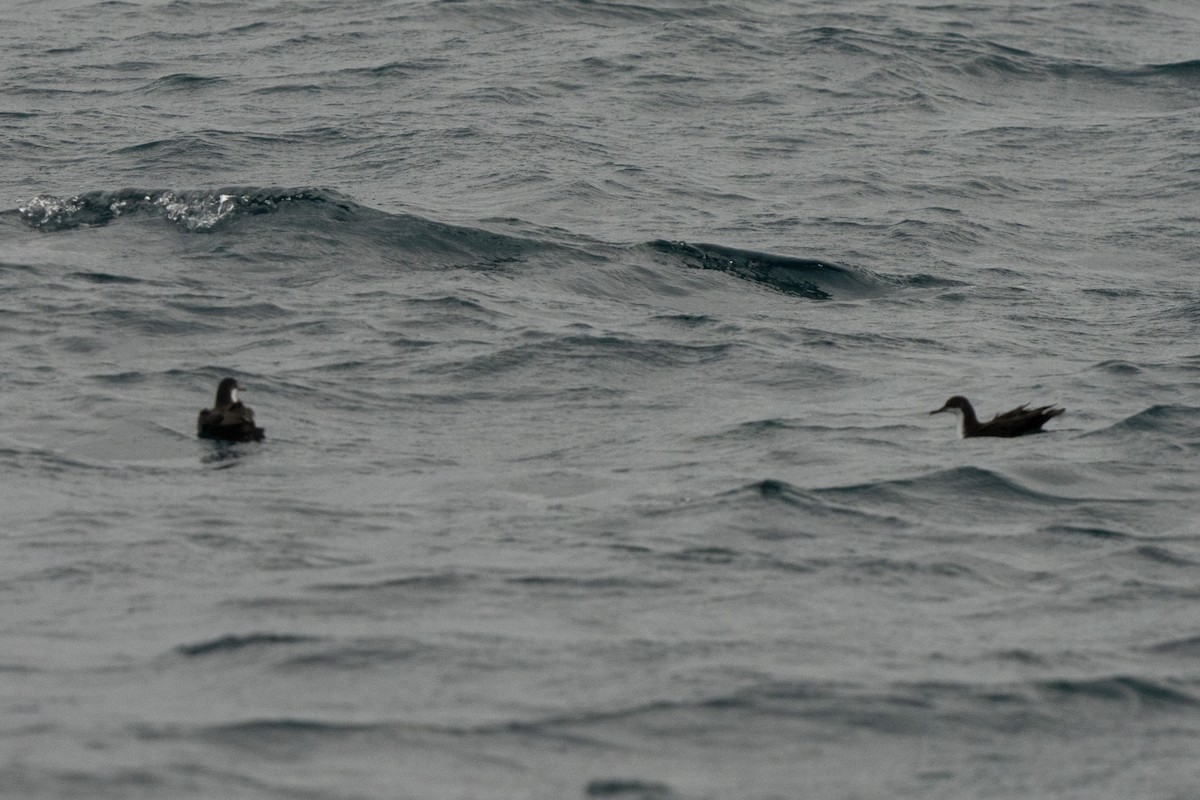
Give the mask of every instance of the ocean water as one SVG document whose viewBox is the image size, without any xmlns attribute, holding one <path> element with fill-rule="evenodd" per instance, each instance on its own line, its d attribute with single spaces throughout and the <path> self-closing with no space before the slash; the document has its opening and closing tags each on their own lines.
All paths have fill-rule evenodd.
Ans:
<svg viewBox="0 0 1200 800">
<path fill-rule="evenodd" d="M 1191 1 L 1032 3 L 370 0 L 48 0 L 8 3 L 0 14 L 0 439 L 0 796 L 18 798 L 574 798 L 628 800 L 703 798 L 1195 798 L 1200 781 L 1200 15 Z M 950 417 L 927 413 L 961 392 L 986 416 L 1025 402 L 1066 406 L 1041 436 L 960 440 Z M 195 438 L 195 419 L 223 376 L 236 376 L 267 435 L 262 444 L 224 445 Z"/>
</svg>

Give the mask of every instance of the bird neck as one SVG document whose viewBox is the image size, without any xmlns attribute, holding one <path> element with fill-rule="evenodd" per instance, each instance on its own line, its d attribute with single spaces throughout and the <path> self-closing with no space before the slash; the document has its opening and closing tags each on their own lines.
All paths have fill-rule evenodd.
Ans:
<svg viewBox="0 0 1200 800">
<path fill-rule="evenodd" d="M 960 409 L 961 415 L 961 432 L 964 437 L 971 434 L 981 426 L 973 408 L 968 402 Z"/>
</svg>

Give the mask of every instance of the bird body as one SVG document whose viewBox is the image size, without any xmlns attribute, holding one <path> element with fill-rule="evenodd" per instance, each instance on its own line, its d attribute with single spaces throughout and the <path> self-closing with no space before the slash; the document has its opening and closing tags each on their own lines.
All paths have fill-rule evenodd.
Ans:
<svg viewBox="0 0 1200 800">
<path fill-rule="evenodd" d="M 983 436 L 1004 437 L 1012 437 L 1041 432 L 1042 426 L 1049 420 L 1063 413 L 1066 409 L 1050 405 L 1032 408 L 1025 404 L 1004 413 L 997 415 L 985 422 L 980 422 L 970 402 L 963 396 L 957 395 L 948 399 L 942 407 L 929 413 L 934 414 L 947 411 L 953 411 L 959 413 L 961 421 L 960 433 L 963 438 Z"/>
<path fill-rule="evenodd" d="M 264 436 L 264 429 L 255 425 L 253 410 L 238 400 L 237 393 L 239 386 L 234 378 L 225 378 L 219 384 L 213 408 L 200 411 L 198 418 L 198 437 L 236 442 L 261 441 Z"/>
</svg>

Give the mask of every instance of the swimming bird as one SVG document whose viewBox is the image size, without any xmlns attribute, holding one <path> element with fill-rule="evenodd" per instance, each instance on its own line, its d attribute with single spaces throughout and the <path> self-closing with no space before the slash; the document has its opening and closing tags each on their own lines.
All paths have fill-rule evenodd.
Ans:
<svg viewBox="0 0 1200 800">
<path fill-rule="evenodd" d="M 198 419 L 198 437 L 236 442 L 261 441 L 264 436 L 264 428 L 255 426 L 253 410 L 237 399 L 237 392 L 241 388 L 234 378 L 228 377 L 221 381 L 218 387 L 213 408 L 200 411 Z"/>
<path fill-rule="evenodd" d="M 946 411 L 954 411 L 960 413 L 961 423 L 960 433 L 963 438 L 980 436 L 1013 437 L 1040 432 L 1043 425 L 1050 419 L 1063 413 L 1066 409 L 1049 405 L 1029 409 L 1027 403 L 997 416 L 986 422 L 980 422 L 971 404 L 964 396 L 956 395 L 949 398 L 942 407 L 930 412 L 930 415 Z"/>
</svg>

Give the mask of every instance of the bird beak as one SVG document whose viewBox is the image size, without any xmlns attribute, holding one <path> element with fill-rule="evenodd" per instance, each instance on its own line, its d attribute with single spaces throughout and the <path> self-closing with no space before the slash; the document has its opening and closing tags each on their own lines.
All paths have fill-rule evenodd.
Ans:
<svg viewBox="0 0 1200 800">
<path fill-rule="evenodd" d="M 944 405 L 944 406 L 938 409 L 934 410 L 928 413 L 931 415 L 942 412 L 947 410 L 948 406 Z"/>
</svg>

